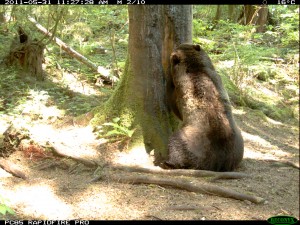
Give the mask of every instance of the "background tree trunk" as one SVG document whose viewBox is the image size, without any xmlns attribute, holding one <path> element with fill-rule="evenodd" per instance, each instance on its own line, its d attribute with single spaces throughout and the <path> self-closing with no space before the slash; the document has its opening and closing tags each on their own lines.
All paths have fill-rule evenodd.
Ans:
<svg viewBox="0 0 300 225">
<path fill-rule="evenodd" d="M 5 15 L 5 11 L 1 11 L 0 14 L 0 22 L 1 26 L 2 24 L 7 22 L 6 19 Z"/>
<path fill-rule="evenodd" d="M 268 7 L 265 5 L 264 5 L 258 10 L 258 14 L 257 18 L 258 17 L 256 22 L 256 26 L 257 24 L 258 26 L 256 30 L 256 32 L 257 32 L 261 33 L 266 31 L 266 27 L 268 20 Z"/>
<path fill-rule="evenodd" d="M 267 29 L 266 28 L 268 13 L 268 7 L 265 5 L 261 6 L 249 5 L 244 5 L 244 12 L 242 13 L 244 18 L 241 22 L 242 24 L 247 25 L 251 24 L 256 25 L 258 25 L 256 32 L 263 32 Z"/>
<path fill-rule="evenodd" d="M 238 7 L 237 5 L 228 5 L 228 18 L 231 22 L 235 22 L 237 21 Z"/>
<path fill-rule="evenodd" d="M 177 44 L 187 42 L 192 43 L 192 6 L 186 5 L 182 6 L 178 5 L 165 5 L 161 6 L 153 5 L 147 5 L 143 6 L 128 6 L 129 18 L 129 35 L 128 58 L 125 68 L 125 72 L 116 90 L 107 103 L 108 111 L 114 110 L 114 115 L 118 114 L 121 119 L 126 117 L 123 115 L 129 115 L 129 118 L 133 118 L 131 122 L 133 126 L 139 128 L 133 136 L 133 140 L 139 136 L 142 137 L 147 153 L 154 149 L 155 158 L 157 162 L 166 157 L 168 140 L 172 132 L 172 120 L 166 105 L 166 94 L 165 90 L 166 80 L 165 73 L 168 71 L 170 54 Z"/>
<path fill-rule="evenodd" d="M 36 40 L 32 41 L 28 34 L 26 34 L 24 30 L 19 26 L 18 29 L 18 36 L 13 40 L 11 44 L 9 53 L 5 56 L 4 61 L 6 65 L 11 65 L 16 64 L 21 66 L 22 70 L 31 76 L 35 77 L 38 80 L 44 80 L 44 73 L 42 68 L 42 64 L 44 60 L 43 52 L 45 47 L 45 45 Z"/>
<path fill-rule="evenodd" d="M 53 34 L 40 24 L 33 18 L 28 16 L 28 20 L 34 24 L 39 31 L 50 38 L 50 42 L 52 40 L 59 46 L 68 54 L 72 57 L 76 59 L 80 62 L 85 64 L 86 65 L 90 68 L 99 73 L 102 79 L 110 83 L 114 81 L 114 77 L 109 73 L 111 72 L 103 67 L 99 66 L 92 62 L 84 56 L 79 53 L 72 48 L 70 47 L 60 39 L 56 37 L 55 38 L 55 34 Z"/>
<path fill-rule="evenodd" d="M 214 18 L 214 23 L 216 23 L 220 20 L 221 16 L 221 6 L 219 5 L 218 4 L 216 14 Z"/>
</svg>

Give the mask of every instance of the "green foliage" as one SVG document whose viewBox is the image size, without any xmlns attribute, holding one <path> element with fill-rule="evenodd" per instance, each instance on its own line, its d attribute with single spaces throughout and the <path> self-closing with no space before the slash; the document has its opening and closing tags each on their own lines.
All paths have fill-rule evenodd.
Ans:
<svg viewBox="0 0 300 225">
<path fill-rule="evenodd" d="M 193 35 L 196 36 L 204 36 L 208 35 L 208 34 L 210 30 L 213 26 L 213 24 L 208 22 L 206 22 L 200 19 L 199 20 L 195 19 L 193 21 Z"/>
<path fill-rule="evenodd" d="M 135 129 L 132 130 L 123 123 L 119 117 L 117 117 L 113 119 L 112 122 L 103 123 L 102 126 L 98 126 L 97 128 L 99 137 L 106 138 L 112 138 L 112 140 L 127 139 L 131 138 L 135 130 Z"/>
<path fill-rule="evenodd" d="M 256 33 L 254 25 L 245 26 L 237 23 L 237 17 L 240 13 L 242 5 L 233 6 L 233 18 L 229 14 L 229 5 L 221 5 L 221 13 L 219 21 L 215 21 L 217 5 L 193 5 L 193 41 L 200 44 L 208 53 L 225 81 L 225 85 L 231 98 L 237 105 L 264 110 L 265 113 L 274 117 L 283 119 L 291 114 L 287 108 L 295 108 L 296 101 L 289 101 L 294 96 L 298 96 L 298 89 L 299 36 L 299 6 L 269 5 L 269 10 L 272 21 L 268 24 L 266 33 Z M 128 23 L 127 6 L 102 6 L 98 8 L 91 6 L 80 7 L 68 5 L 59 7 L 49 6 L 32 7 L 26 6 L 19 7 L 7 6 L 6 11 L 16 17 L 16 21 L 8 22 L 9 35 L 3 30 L 4 26 L 0 28 L 0 36 L 2 45 L 0 47 L 0 57 L 7 51 L 14 34 L 16 34 L 17 25 L 21 25 L 26 31 L 30 31 L 31 37 L 40 39 L 45 37 L 25 18 L 29 15 L 34 15 L 38 22 L 51 31 L 59 12 L 63 9 L 63 16 L 58 25 L 56 35 L 62 39 L 66 44 L 82 54 L 96 64 L 110 69 L 115 67 L 111 43 L 111 31 L 115 30 L 115 44 L 117 64 L 121 75 L 123 70 L 127 55 L 128 35 Z M 70 90 L 68 83 L 58 84 L 49 83 L 39 84 L 27 77 L 19 76 L 19 72 L 10 70 L 0 70 L 0 114 L 8 112 L 12 114 L 20 113 L 22 109 L 21 105 L 31 98 L 29 90 L 44 91 L 48 95 L 52 103 L 70 115 L 75 116 L 88 112 L 99 103 L 96 96 L 85 96 Z M 54 43 L 49 43 L 47 47 L 46 58 L 47 71 L 50 76 L 59 76 L 63 77 L 65 73 L 73 74 L 94 83 L 99 76 L 81 63 L 63 53 L 63 50 Z M 106 134 L 118 136 L 128 136 L 128 132 L 120 127 L 130 130 L 125 123 L 125 119 L 121 118 L 118 122 L 113 122 L 103 125 Z M 106 98 L 112 94 L 113 89 L 102 87 L 98 89 Z M 282 65 L 269 59 L 283 58 L 287 65 Z M 94 50 L 102 46 L 108 51 L 104 55 Z M 272 96 L 268 99 L 265 90 L 275 93 L 277 98 Z M 279 110 L 284 113 L 269 113 Z"/>
<path fill-rule="evenodd" d="M 11 69 L 2 69 L 0 72 L 0 114 L 18 115 L 28 106 L 32 105 L 31 110 L 35 110 L 34 105 L 35 107 L 34 101 L 45 101 L 46 106 L 56 105 L 59 109 L 63 109 L 67 115 L 76 116 L 89 112 L 96 106 L 100 104 L 101 97 L 92 95 L 87 96 L 83 94 L 72 91 L 67 83 L 54 83 L 48 80 L 39 82 L 29 76 L 21 76 L 20 71 Z M 103 93 L 103 97 L 108 94 Z M 84 91 L 84 83 L 82 88 Z"/>
<path fill-rule="evenodd" d="M 299 7 L 294 6 L 290 6 L 280 7 L 273 5 L 275 6 L 270 6 L 270 10 L 271 14 L 276 21 L 278 21 L 278 25 L 272 26 L 269 27 L 269 29 L 278 34 L 279 34 L 282 47 L 288 48 L 293 47 L 298 47 L 299 45 Z"/>
<path fill-rule="evenodd" d="M 0 70 L 0 114 L 6 113 L 13 114 L 19 114 L 22 109 L 18 108 L 17 106 L 18 106 L 25 102 L 27 98 L 27 94 L 29 90 L 28 84 L 25 83 L 20 80 L 23 79 L 19 76 L 17 71 L 11 69 L 11 68 L 9 69 L 4 69 Z"/>
<path fill-rule="evenodd" d="M 103 6 L 96 8 L 91 6 L 79 7 L 70 5 L 58 6 L 48 5 L 50 6 L 30 7 L 25 6 L 21 7 L 7 6 L 5 10 L 8 14 L 11 13 L 16 19 L 16 21 L 12 21 L 7 25 L 11 33 L 16 35 L 18 25 L 20 25 L 30 34 L 30 38 L 41 40 L 46 42 L 50 39 L 36 30 L 38 29 L 32 23 L 28 21 L 27 16 L 32 16 L 43 26 L 48 30 L 53 32 L 53 26 L 58 17 L 62 12 L 62 17 L 58 24 L 55 35 L 76 51 L 82 54 L 95 64 L 101 66 L 112 68 L 113 59 L 112 56 L 112 48 L 110 40 L 110 30 L 115 29 L 115 39 L 116 57 L 118 61 L 125 61 L 127 54 L 128 24 L 127 6 Z M 59 66 L 63 69 L 67 69 L 72 71 L 80 68 L 89 75 L 87 78 L 94 82 L 93 76 L 90 76 L 90 70 L 81 63 L 70 57 L 63 54 L 63 50 L 52 42 L 47 45 L 47 50 L 50 50 L 46 53 L 47 65 Z M 107 54 L 97 54 L 94 50 L 102 45 L 108 51 Z M 6 52 L 7 50 L 6 45 L 1 45 Z"/>
<path fill-rule="evenodd" d="M 234 22 L 230 22 L 228 18 L 228 6 L 221 6 L 222 15 L 218 21 L 214 22 L 216 11 L 216 6 L 194 6 L 194 11 L 193 28 L 194 33 L 193 41 L 200 44 L 208 53 L 219 71 L 225 86 L 229 93 L 230 99 L 234 104 L 260 110 L 266 115 L 274 119 L 284 121 L 299 117 L 294 109 L 298 107 L 295 102 L 290 100 L 299 95 L 298 73 L 299 51 L 299 7 L 295 6 L 269 6 L 269 10 L 271 18 L 270 22 L 265 33 L 255 33 L 255 26 L 249 25 L 245 26 Z M 284 61 L 288 64 L 279 64 Z"/>
<path fill-rule="evenodd" d="M 4 198 L 0 195 L 0 219 L 4 219 L 5 217 L 3 216 L 6 216 L 8 214 L 14 215 L 15 214 L 14 210 L 10 208 L 7 204 L 8 200 Z"/>
</svg>

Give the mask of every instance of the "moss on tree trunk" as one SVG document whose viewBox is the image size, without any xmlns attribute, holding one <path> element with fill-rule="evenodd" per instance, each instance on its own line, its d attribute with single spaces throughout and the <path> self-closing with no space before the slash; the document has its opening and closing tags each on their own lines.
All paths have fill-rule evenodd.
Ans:
<svg viewBox="0 0 300 225">
<path fill-rule="evenodd" d="M 169 57 L 175 45 L 184 42 L 192 42 L 192 7 L 187 5 L 183 6 L 173 5 L 167 6 L 148 5 L 144 6 L 128 6 L 129 16 L 129 32 L 128 57 L 124 73 L 115 91 L 100 112 L 96 115 L 97 123 L 102 122 L 108 119 L 116 116 L 120 117 L 123 125 L 136 129 L 132 139 L 132 143 L 140 143 L 141 139 L 147 153 L 154 149 L 154 153 L 157 163 L 167 156 L 167 146 L 169 137 L 178 123 L 174 122 L 174 118 L 167 109 L 166 100 L 166 77 L 165 73 L 169 64 Z"/>
</svg>

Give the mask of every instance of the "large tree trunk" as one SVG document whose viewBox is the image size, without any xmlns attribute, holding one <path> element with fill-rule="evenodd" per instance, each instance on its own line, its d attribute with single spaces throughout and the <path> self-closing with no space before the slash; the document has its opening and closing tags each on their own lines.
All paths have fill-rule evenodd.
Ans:
<svg viewBox="0 0 300 225">
<path fill-rule="evenodd" d="M 138 136 L 143 137 L 143 143 L 147 152 L 154 150 L 155 157 L 157 162 L 166 157 L 168 140 L 174 127 L 172 119 L 166 104 L 166 78 L 165 73 L 168 71 L 170 54 L 177 44 L 187 42 L 192 43 L 192 6 L 186 5 L 163 5 L 161 6 L 156 5 L 128 6 L 129 18 L 129 38 L 128 57 L 125 72 L 119 84 L 117 89 L 107 103 L 105 108 L 114 109 L 114 115 L 118 114 L 121 119 L 128 115 L 133 118 L 132 122 L 133 126 L 139 128 L 132 139 Z"/>
</svg>

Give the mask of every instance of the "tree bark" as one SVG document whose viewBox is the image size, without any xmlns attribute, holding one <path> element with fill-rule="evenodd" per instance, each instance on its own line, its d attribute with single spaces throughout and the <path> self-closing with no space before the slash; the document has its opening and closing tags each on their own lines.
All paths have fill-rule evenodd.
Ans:
<svg viewBox="0 0 300 225">
<path fill-rule="evenodd" d="M 192 6 L 186 5 L 182 6 L 178 5 L 165 5 L 161 6 L 155 5 L 141 5 L 137 6 L 128 6 L 129 18 L 129 37 L 128 58 L 125 68 L 125 72 L 119 84 L 117 89 L 105 106 L 111 109 L 121 118 L 126 114 L 130 115 L 130 118 L 134 118 L 132 121 L 133 126 L 139 127 L 140 132 L 135 132 L 134 137 L 141 134 L 147 152 L 154 150 L 155 157 L 158 162 L 167 156 L 167 149 L 168 139 L 172 131 L 172 120 L 166 105 L 166 91 L 165 93 L 166 78 L 165 74 L 169 66 L 169 57 L 175 46 L 185 42 L 192 42 Z"/>
</svg>

